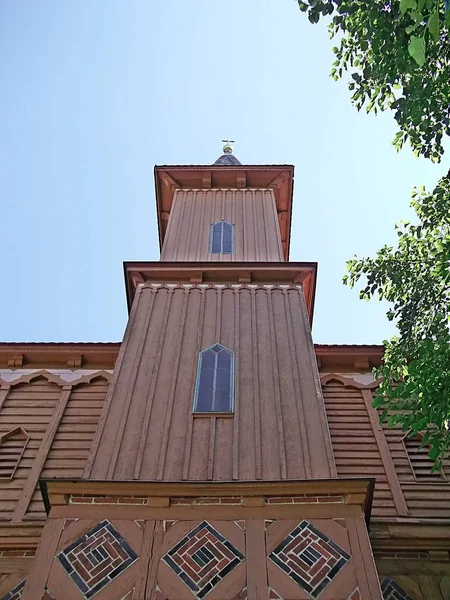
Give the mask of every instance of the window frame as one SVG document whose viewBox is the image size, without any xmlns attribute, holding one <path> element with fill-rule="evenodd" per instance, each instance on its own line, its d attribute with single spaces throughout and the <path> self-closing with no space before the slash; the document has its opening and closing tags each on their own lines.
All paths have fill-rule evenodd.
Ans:
<svg viewBox="0 0 450 600">
<path fill-rule="evenodd" d="M 23 439 L 23 444 L 20 452 L 16 454 L 15 460 L 15 464 L 11 467 L 8 475 L 0 475 L 0 481 L 8 481 L 13 479 L 26 450 L 30 437 L 26 430 L 21 427 L 22 426 L 18 426 L 4 433 L 0 437 L 0 447 L 8 440 L 19 434 Z M 6 467 L 4 470 L 6 471 Z"/>
<path fill-rule="evenodd" d="M 235 355 L 234 351 L 219 342 L 217 342 L 201 350 L 198 354 L 196 378 L 194 394 L 194 398 L 192 412 L 195 415 L 233 415 L 235 407 Z M 223 411 L 210 410 L 206 411 L 197 409 L 199 394 L 200 378 L 201 374 L 202 360 L 203 355 L 217 345 L 230 353 L 230 377 L 229 400 L 229 410 Z"/>
<path fill-rule="evenodd" d="M 215 222 L 210 225 L 209 244 L 209 254 L 235 254 L 235 225 L 232 223 L 223 219 L 220 220 Z M 222 227 L 220 248 L 220 251 L 218 252 L 213 251 L 213 237 L 214 227 L 220 223 L 229 225 L 231 228 L 231 245 L 232 247 L 231 252 L 223 252 L 223 224 Z"/>
</svg>

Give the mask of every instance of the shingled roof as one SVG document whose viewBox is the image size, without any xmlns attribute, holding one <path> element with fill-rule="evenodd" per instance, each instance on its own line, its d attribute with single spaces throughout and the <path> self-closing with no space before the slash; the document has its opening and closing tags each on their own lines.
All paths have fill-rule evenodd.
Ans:
<svg viewBox="0 0 450 600">
<path fill-rule="evenodd" d="M 241 165 L 241 162 L 231 153 L 225 153 L 217 159 L 214 164 L 214 165 L 223 166 L 232 166 Z"/>
</svg>

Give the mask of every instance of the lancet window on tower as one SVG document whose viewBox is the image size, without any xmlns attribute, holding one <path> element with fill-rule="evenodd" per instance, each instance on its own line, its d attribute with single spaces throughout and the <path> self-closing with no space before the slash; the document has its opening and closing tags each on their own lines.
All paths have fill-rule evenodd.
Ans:
<svg viewBox="0 0 450 600">
<path fill-rule="evenodd" d="M 233 412 L 234 396 L 234 353 L 219 343 L 214 345 L 201 351 L 199 355 L 198 367 L 194 403 L 194 412 Z"/>
<path fill-rule="evenodd" d="M 210 236 L 210 253 L 230 254 L 234 252 L 234 225 L 226 221 L 222 220 L 211 225 Z"/>
</svg>

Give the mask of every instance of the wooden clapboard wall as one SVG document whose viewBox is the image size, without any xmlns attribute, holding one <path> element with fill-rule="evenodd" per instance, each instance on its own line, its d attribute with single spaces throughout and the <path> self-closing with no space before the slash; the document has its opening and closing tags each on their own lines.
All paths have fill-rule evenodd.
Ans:
<svg viewBox="0 0 450 600">
<path fill-rule="evenodd" d="M 423 466 L 419 472 L 413 468 L 419 463 L 426 464 L 426 451 L 421 453 L 419 458 L 415 452 L 419 444 L 405 443 L 405 433 L 399 428 L 389 429 L 386 424 L 380 425 L 378 412 L 371 406 L 376 384 L 362 385 L 351 376 L 333 375 L 322 375 L 323 392 L 338 476 L 344 477 L 367 476 L 376 477 L 376 482 L 372 514 L 374 519 L 406 517 L 443 519 L 450 517 L 450 467 L 446 464 L 441 476 L 427 476 Z"/>
<path fill-rule="evenodd" d="M 46 517 L 41 495 L 37 487 L 39 478 L 81 477 L 86 460 L 103 406 L 110 378 L 109 373 L 103 372 L 83 377 L 70 383 L 46 371 L 36 375 L 25 375 L 11 383 L 3 383 L 0 389 L 0 444 L 3 437 L 19 426 L 29 437 L 25 448 L 12 477 L 0 477 L 0 519 L 6 526 L 10 523 L 43 522 Z M 0 547 L 8 536 L 7 528 L 0 531 Z M 11 445 L 7 439 L 7 448 Z"/>
</svg>

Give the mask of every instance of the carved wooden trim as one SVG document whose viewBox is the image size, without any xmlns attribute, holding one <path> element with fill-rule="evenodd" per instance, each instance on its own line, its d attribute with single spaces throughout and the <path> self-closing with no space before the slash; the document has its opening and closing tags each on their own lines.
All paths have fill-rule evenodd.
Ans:
<svg viewBox="0 0 450 600">
<path fill-rule="evenodd" d="M 43 377 L 50 383 L 54 383 L 60 386 L 67 385 L 67 382 L 63 380 L 60 376 L 52 373 L 46 370 L 40 370 L 32 373 L 24 374 L 18 378 L 14 380 L 5 382 L 0 377 L 0 383 L 5 383 L 10 386 L 14 386 L 25 383 L 30 383 L 36 379 Z"/>
<path fill-rule="evenodd" d="M 346 377 L 342 375 L 335 373 L 331 373 L 321 377 L 321 381 L 322 385 L 326 385 L 332 381 L 336 381 L 344 385 L 344 387 L 351 387 L 362 390 L 366 389 L 367 390 L 375 389 L 379 386 L 381 379 L 365 384 L 360 383 L 351 377 Z"/>
<path fill-rule="evenodd" d="M 12 517 L 13 521 L 18 521 L 22 520 L 27 510 L 38 483 L 39 477 L 45 462 L 55 436 L 69 399 L 72 387 L 66 384 L 62 391 L 55 411 L 45 433 L 29 474 L 20 496 L 15 510 Z"/>
<path fill-rule="evenodd" d="M 387 479 L 391 489 L 395 506 L 399 515 L 404 516 L 410 515 L 406 502 L 398 477 L 385 435 L 382 427 L 380 423 L 378 412 L 372 406 L 372 393 L 370 389 L 361 389 L 367 412 L 377 444 Z"/>
<path fill-rule="evenodd" d="M 106 371 L 102 370 L 83 376 L 76 380 L 72 380 L 68 382 L 64 382 L 64 385 L 70 385 L 75 387 L 81 384 L 89 384 L 93 381 L 97 379 L 102 379 L 109 383 L 114 375 Z"/>
</svg>

